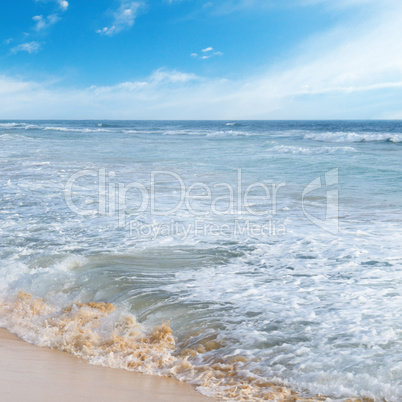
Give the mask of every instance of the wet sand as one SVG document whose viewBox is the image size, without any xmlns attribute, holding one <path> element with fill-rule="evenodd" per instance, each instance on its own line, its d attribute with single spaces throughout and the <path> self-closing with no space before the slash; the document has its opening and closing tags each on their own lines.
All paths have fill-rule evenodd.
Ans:
<svg viewBox="0 0 402 402">
<path fill-rule="evenodd" d="M 215 399 L 205 397 L 192 389 L 189 385 L 175 380 L 162 377 L 144 375 L 124 370 L 114 369 L 91 365 L 75 357 L 63 352 L 42 348 L 26 343 L 0 327 L 0 401 L 10 401 L 14 402 L 25 401 L 76 401 L 76 402 L 93 400 L 100 401 L 134 401 L 149 402 L 153 401 L 180 402 L 203 402 L 212 401 Z"/>
</svg>

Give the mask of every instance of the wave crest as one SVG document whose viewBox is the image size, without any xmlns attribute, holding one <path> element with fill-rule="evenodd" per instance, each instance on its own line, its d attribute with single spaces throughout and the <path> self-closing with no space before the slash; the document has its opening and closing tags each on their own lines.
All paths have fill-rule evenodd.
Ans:
<svg viewBox="0 0 402 402">
<path fill-rule="evenodd" d="M 362 142 L 391 142 L 398 143 L 402 142 L 402 134 L 396 134 L 388 133 L 384 134 L 380 133 L 365 133 L 343 132 L 327 132 L 325 133 L 314 133 L 306 134 L 303 138 L 306 140 L 311 140 L 323 142 L 347 143 Z"/>
<path fill-rule="evenodd" d="M 44 127 L 44 130 L 47 131 L 51 131 L 70 132 L 91 133 L 105 132 L 109 132 L 109 130 L 100 128 L 96 129 L 84 128 L 77 128 L 57 127 L 53 127 L 49 126 L 51 127 Z"/>
<path fill-rule="evenodd" d="M 125 369 L 153 375 L 162 375 L 188 382 L 201 392 L 207 395 L 222 399 L 263 401 L 268 399 L 280 401 L 294 401 L 297 394 L 288 388 L 270 382 L 247 370 L 247 359 L 239 355 L 226 360 L 211 357 L 211 352 L 222 347 L 216 340 L 206 339 L 189 348 L 181 350 L 176 344 L 172 330 L 166 321 L 149 332 L 145 327 L 138 323 L 132 314 L 120 311 L 113 304 L 100 302 L 79 303 L 75 302 L 63 308 L 56 307 L 39 298 L 20 290 L 16 296 L 0 302 L 0 325 L 15 333 L 24 340 L 40 346 L 61 350 L 82 358 L 93 364 Z M 325 400 L 325 398 L 316 397 L 307 399 L 313 401 Z M 204 354 L 208 357 L 204 362 L 202 358 Z M 300 402 L 306 399 L 297 397 Z"/>
</svg>

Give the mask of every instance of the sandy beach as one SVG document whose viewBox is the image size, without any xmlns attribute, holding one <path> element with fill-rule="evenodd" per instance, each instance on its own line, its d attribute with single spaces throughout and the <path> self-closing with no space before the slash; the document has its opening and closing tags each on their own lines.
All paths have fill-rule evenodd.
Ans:
<svg viewBox="0 0 402 402">
<path fill-rule="evenodd" d="M 75 357 L 63 352 L 37 347 L 21 340 L 4 329 L 0 329 L 0 400 L 5 401 L 84 401 L 88 400 L 107 401 L 141 401 L 145 402 L 158 401 L 211 401 L 215 399 L 205 397 L 192 389 L 189 385 L 167 378 L 144 375 L 123 370 L 113 369 L 91 365 Z"/>
</svg>

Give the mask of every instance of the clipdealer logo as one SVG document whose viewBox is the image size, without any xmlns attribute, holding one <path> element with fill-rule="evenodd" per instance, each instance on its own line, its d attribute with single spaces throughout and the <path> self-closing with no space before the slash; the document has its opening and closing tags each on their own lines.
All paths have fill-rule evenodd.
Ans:
<svg viewBox="0 0 402 402">
<path fill-rule="evenodd" d="M 204 227 L 209 227 L 215 233 L 215 222 L 209 222 L 215 216 L 233 216 L 233 224 L 238 217 L 259 219 L 261 233 L 267 233 L 266 227 L 279 227 L 273 219 L 277 214 L 278 198 L 287 184 L 283 182 L 276 184 L 268 184 L 261 182 L 255 182 L 247 186 L 243 184 L 242 170 L 238 168 L 235 184 L 223 182 L 212 184 L 197 182 L 187 185 L 182 177 L 175 172 L 163 170 L 151 171 L 147 185 L 139 181 L 117 182 L 115 172 L 101 168 L 97 170 L 83 170 L 75 173 L 68 178 L 64 190 L 65 201 L 69 209 L 77 215 L 96 215 L 116 217 L 118 228 L 130 227 L 130 231 L 138 232 L 140 221 L 137 217 L 145 215 L 156 217 L 163 221 L 163 217 L 175 217 L 179 211 L 195 218 L 193 228 L 200 227 L 200 220 L 204 219 Z M 306 218 L 315 225 L 332 234 L 339 233 L 339 214 L 338 167 L 325 173 L 324 178 L 318 177 L 305 186 L 301 195 L 301 209 Z M 325 202 L 325 218 L 319 217 L 308 202 L 310 196 L 326 189 Z M 81 200 L 90 193 L 94 199 L 89 209 Z M 152 230 L 162 233 L 162 229 L 150 229 L 150 224 L 142 221 L 143 231 Z M 257 233 L 254 221 L 249 221 L 248 225 L 253 227 L 253 233 Z M 228 232 L 224 224 L 218 231 L 221 234 Z M 284 230 L 273 230 L 277 234 Z M 157 223 L 167 225 L 166 221 Z M 240 227 L 238 222 L 233 228 Z"/>
</svg>

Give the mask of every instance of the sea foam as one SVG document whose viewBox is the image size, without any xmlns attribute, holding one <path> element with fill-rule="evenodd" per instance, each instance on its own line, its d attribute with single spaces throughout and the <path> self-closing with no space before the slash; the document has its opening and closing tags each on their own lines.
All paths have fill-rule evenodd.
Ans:
<svg viewBox="0 0 402 402">
<path fill-rule="evenodd" d="M 363 142 L 391 142 L 398 143 L 402 142 L 402 134 L 382 133 L 366 133 L 344 132 L 326 132 L 322 133 L 312 133 L 304 135 L 304 140 L 311 140 L 323 142 L 332 142 L 338 143 L 346 142 L 344 143 Z"/>
<path fill-rule="evenodd" d="M 167 376 L 188 382 L 201 392 L 219 399 L 265 401 L 263 400 L 292 401 L 298 396 L 288 388 L 268 381 L 255 374 L 249 373 L 245 375 L 244 365 L 247 359 L 239 356 L 234 356 L 226 362 L 219 359 L 215 361 L 209 359 L 208 364 L 197 364 L 203 354 L 222 346 L 217 342 L 207 340 L 184 350 L 177 349 L 175 339 L 168 323 L 163 323 L 150 331 L 140 324 L 132 314 L 117 310 L 113 304 L 100 302 L 79 303 L 75 302 L 62 308 L 50 304 L 42 299 L 21 291 L 12 297 L 0 300 L 0 324 L 26 341 L 40 346 L 64 351 L 86 360 L 92 364 L 135 371 L 147 374 Z M 310 397 L 309 401 L 321 401 L 323 397 Z M 301 402 L 305 398 L 296 398 Z"/>
</svg>

